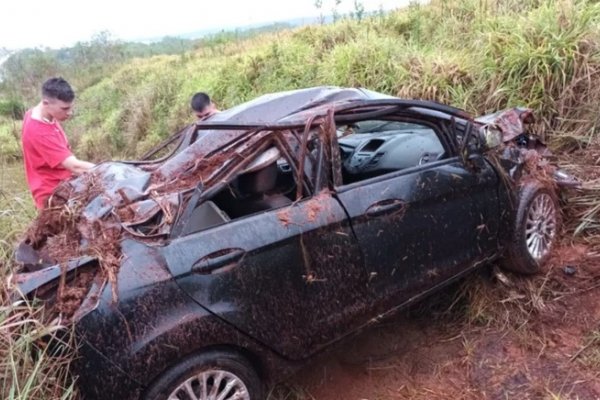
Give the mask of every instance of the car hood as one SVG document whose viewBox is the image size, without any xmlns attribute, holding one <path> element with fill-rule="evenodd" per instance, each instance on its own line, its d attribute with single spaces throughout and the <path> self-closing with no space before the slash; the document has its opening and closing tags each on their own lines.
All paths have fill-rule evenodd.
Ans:
<svg viewBox="0 0 600 400">
<path fill-rule="evenodd" d="M 518 183 L 523 180 L 523 176 L 532 176 L 561 188 L 578 188 L 582 185 L 578 179 L 549 161 L 553 155 L 546 145 L 538 136 L 530 132 L 529 125 L 535 122 L 533 110 L 526 108 L 516 107 L 477 117 L 473 120 L 479 125 L 480 140 L 482 140 L 484 149 L 493 157 L 497 156 L 511 181 Z"/>
</svg>

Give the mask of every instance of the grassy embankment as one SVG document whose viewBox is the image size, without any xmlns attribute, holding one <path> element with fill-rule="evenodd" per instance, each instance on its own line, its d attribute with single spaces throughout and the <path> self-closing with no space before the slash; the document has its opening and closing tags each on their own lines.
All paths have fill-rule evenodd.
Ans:
<svg viewBox="0 0 600 400">
<path fill-rule="evenodd" d="M 82 158 L 96 160 L 136 156 L 192 119 L 187 106 L 191 94 L 198 90 L 208 91 L 222 109 L 264 93 L 317 85 L 361 86 L 399 96 L 432 99 L 462 107 L 477 115 L 509 106 L 524 105 L 534 108 L 540 118 L 539 131 L 575 172 L 594 173 L 592 165 L 598 161 L 582 152 L 576 159 L 568 155 L 573 149 L 598 149 L 600 84 L 600 4 L 586 1 L 515 0 L 493 1 L 470 0 L 434 1 L 430 4 L 360 21 L 343 20 L 333 25 L 309 27 L 201 49 L 181 56 L 163 56 L 132 61 L 91 87 L 79 89 L 77 116 L 66 125 L 76 152 Z M 44 357 L 32 361 L 29 350 L 40 333 L 34 314 L 25 325 L 14 326 L 22 309 L 9 305 L 4 293 L 0 318 L 0 374 L 3 378 L 2 398 L 49 398 L 62 383 L 62 373 Z M 2 219 L 0 226 L 2 283 L 10 267 L 10 250 L 17 236 L 34 214 L 31 202 L 21 183 L 12 184 L 18 167 L 3 163 L 1 195 Z M 588 183 L 588 191 L 573 198 L 574 209 L 568 214 L 569 235 L 577 234 L 589 238 L 598 233 L 598 181 Z M 3 160 L 19 157 L 13 122 L 0 123 L 1 152 Z M 469 317 L 489 324 L 496 309 L 488 303 L 483 308 L 474 303 Z M 489 314 L 484 318 L 477 314 L 482 310 Z M 510 318 L 510 309 L 502 317 Z"/>
<path fill-rule="evenodd" d="M 9 163 L 3 160 L 0 175 L 0 257 L 0 333 L 0 397 L 4 399 L 71 399 L 74 393 L 72 385 L 66 381 L 66 369 L 70 356 L 50 356 L 46 351 L 35 348 L 35 344 L 43 337 L 56 334 L 58 326 L 46 326 L 42 323 L 43 309 L 22 303 L 12 303 L 6 287 L 6 279 L 12 268 L 10 260 L 15 242 L 36 213 L 28 191 L 24 183 L 24 174 L 21 164 Z"/>
</svg>

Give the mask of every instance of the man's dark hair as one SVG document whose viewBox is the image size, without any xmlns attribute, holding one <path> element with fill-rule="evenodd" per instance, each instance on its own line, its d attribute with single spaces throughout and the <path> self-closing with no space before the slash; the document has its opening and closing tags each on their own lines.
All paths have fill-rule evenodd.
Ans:
<svg viewBox="0 0 600 400">
<path fill-rule="evenodd" d="M 49 79 L 45 81 L 42 87 L 42 96 L 47 98 L 56 99 L 69 103 L 73 101 L 75 97 L 74 92 L 69 83 L 61 77 L 55 77 Z"/>
<path fill-rule="evenodd" d="M 202 92 L 195 93 L 191 100 L 191 107 L 194 111 L 199 112 L 203 111 L 203 110 L 211 104 L 211 100 L 210 98 L 206 93 Z"/>
</svg>

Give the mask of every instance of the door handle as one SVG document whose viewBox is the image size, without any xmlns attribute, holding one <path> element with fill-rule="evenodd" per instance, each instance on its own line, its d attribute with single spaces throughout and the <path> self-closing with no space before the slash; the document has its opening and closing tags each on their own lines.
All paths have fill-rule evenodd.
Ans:
<svg viewBox="0 0 600 400">
<path fill-rule="evenodd" d="M 388 199 L 372 204 L 366 211 L 366 216 L 373 217 L 393 212 L 399 212 L 405 210 L 408 204 L 403 200 L 399 199 Z"/>
<path fill-rule="evenodd" d="M 192 273 L 203 274 L 215 274 L 228 271 L 237 266 L 239 261 L 241 260 L 246 253 L 242 248 L 230 248 L 217 251 L 209 254 L 196 261 L 192 267 Z"/>
</svg>

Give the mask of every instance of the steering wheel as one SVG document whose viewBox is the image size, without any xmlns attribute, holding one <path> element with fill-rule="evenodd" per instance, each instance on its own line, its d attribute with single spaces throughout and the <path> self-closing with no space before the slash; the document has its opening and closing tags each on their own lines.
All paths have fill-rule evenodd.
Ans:
<svg viewBox="0 0 600 400">
<path fill-rule="evenodd" d="M 371 152 L 367 153 L 361 152 L 354 152 L 350 154 L 343 160 L 342 165 L 345 171 L 351 174 L 355 174 L 363 172 L 370 164 L 372 159 L 377 155 L 377 152 Z"/>
<path fill-rule="evenodd" d="M 340 157 L 342 162 L 346 162 L 351 157 L 354 152 L 354 149 L 348 148 L 343 146 L 339 146 L 340 153 Z"/>
<path fill-rule="evenodd" d="M 430 152 L 426 152 L 422 154 L 420 159 L 418 165 L 421 165 L 435 161 L 441 160 L 444 156 L 444 152 L 436 153 Z"/>
</svg>

